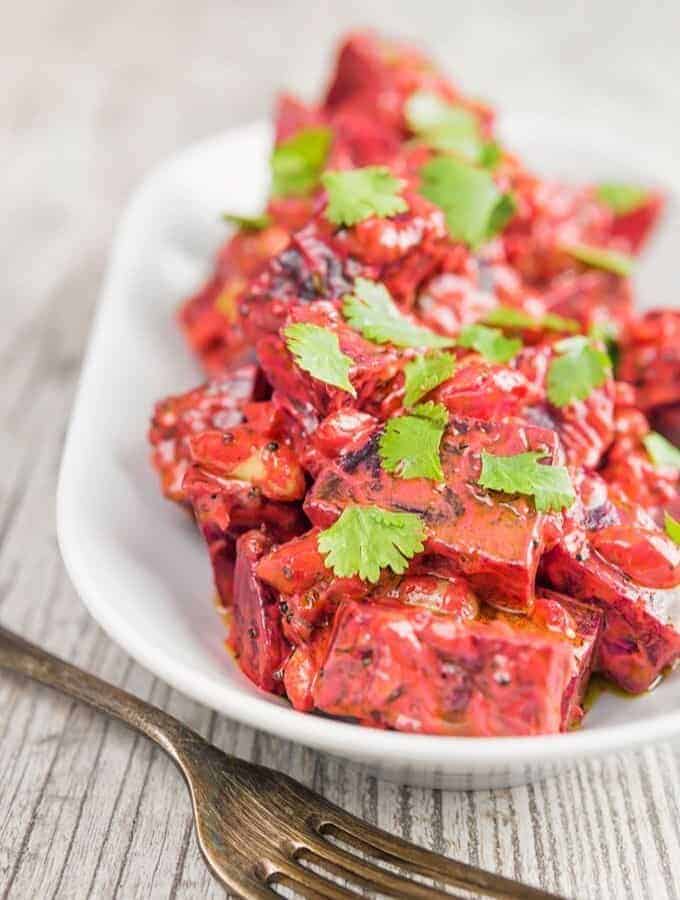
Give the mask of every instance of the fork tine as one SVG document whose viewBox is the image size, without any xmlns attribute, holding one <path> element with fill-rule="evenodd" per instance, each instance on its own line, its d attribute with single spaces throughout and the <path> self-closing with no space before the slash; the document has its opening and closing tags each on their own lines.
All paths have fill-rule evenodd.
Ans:
<svg viewBox="0 0 680 900">
<path fill-rule="evenodd" d="M 413 881 L 340 850 L 333 845 L 324 843 L 313 850 L 302 848 L 296 854 L 296 859 L 304 859 L 326 869 L 336 875 L 349 880 L 368 890 L 376 891 L 383 895 L 387 895 L 408 900 L 440 900 L 444 897 L 456 900 L 457 894 L 443 892 L 427 885 Z"/>
<path fill-rule="evenodd" d="M 320 835 L 333 837 L 369 856 L 392 864 L 407 872 L 429 877 L 447 884 L 505 900 L 556 900 L 556 896 L 543 891 L 423 849 L 370 825 L 339 809 L 329 805 L 329 813 L 310 817 L 309 824 Z M 357 872 L 358 858 L 334 844 L 324 841 L 322 847 L 326 853 L 328 847 L 333 847 L 336 854 L 344 854 L 343 862 L 337 863 L 346 866 L 351 865 Z M 377 867 L 380 874 L 385 870 Z"/>
<path fill-rule="evenodd" d="M 280 883 L 313 900 L 357 900 L 358 894 L 322 877 L 311 870 L 294 863 L 285 862 L 276 864 L 276 872 L 269 878 L 269 883 Z"/>
</svg>

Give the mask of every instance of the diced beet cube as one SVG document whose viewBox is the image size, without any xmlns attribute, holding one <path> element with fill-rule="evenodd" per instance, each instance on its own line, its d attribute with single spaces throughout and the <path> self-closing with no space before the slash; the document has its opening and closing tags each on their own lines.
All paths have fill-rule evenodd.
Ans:
<svg viewBox="0 0 680 900">
<path fill-rule="evenodd" d="M 565 594 L 598 606 L 604 613 L 603 629 L 598 648 L 596 667 L 619 686 L 632 693 L 639 693 L 652 686 L 665 667 L 674 663 L 680 656 L 680 612 L 672 596 L 648 590 L 636 585 L 617 568 L 583 544 L 564 542 L 555 546 L 542 560 L 542 571 L 550 584 Z"/>
<path fill-rule="evenodd" d="M 529 450 L 545 450 L 547 460 L 558 461 L 557 435 L 553 432 L 508 421 L 500 423 L 453 419 L 440 445 L 445 482 L 442 486 L 425 479 L 401 479 L 386 472 L 380 465 L 377 434 L 354 452 L 322 470 L 305 500 L 305 510 L 314 525 L 328 527 L 348 505 L 363 504 L 423 515 L 427 530 L 426 551 L 452 559 L 476 592 L 493 604 L 517 611 L 529 611 L 533 605 L 535 576 L 541 554 L 554 525 L 552 516 L 536 512 L 532 498 L 508 496 L 485 491 L 476 484 L 481 469 L 480 454 L 483 449 L 498 455 L 510 455 Z"/>
<path fill-rule="evenodd" d="M 636 394 L 636 405 L 645 410 L 680 402 L 680 311 L 672 309 L 658 309 L 650 311 L 632 323 L 623 335 L 621 355 L 617 373 L 619 378 L 634 385 Z"/>
<path fill-rule="evenodd" d="M 185 301 L 178 314 L 178 322 L 192 351 L 198 355 L 206 371 L 211 375 L 219 375 L 236 362 L 246 359 L 252 352 L 243 331 L 237 302 L 248 281 L 268 258 L 280 252 L 288 242 L 288 231 L 276 224 L 259 232 L 239 231 L 220 249 L 213 274 L 199 291 Z"/>
<path fill-rule="evenodd" d="M 283 669 L 290 653 L 290 647 L 283 636 L 279 606 L 274 592 L 256 577 L 255 568 L 258 560 L 271 547 L 271 540 L 260 531 L 250 531 L 239 537 L 236 547 L 236 562 L 234 575 L 233 620 L 230 641 L 241 668 L 251 681 L 264 690 L 276 693 L 283 693 Z"/>
<path fill-rule="evenodd" d="M 573 650 L 568 642 L 548 635 L 523 634 L 500 622 L 458 621 L 454 618 L 414 606 L 345 602 L 338 608 L 327 656 L 312 688 L 316 708 L 331 714 L 356 718 L 363 724 L 413 732 L 469 736 L 525 735 L 556 732 L 561 728 L 563 699 L 572 678 Z"/>
</svg>

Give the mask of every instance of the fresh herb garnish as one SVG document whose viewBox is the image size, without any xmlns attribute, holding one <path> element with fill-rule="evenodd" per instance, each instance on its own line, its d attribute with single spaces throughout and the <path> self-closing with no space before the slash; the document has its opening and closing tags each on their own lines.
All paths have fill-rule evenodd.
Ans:
<svg viewBox="0 0 680 900">
<path fill-rule="evenodd" d="M 536 509 L 541 512 L 556 511 L 570 507 L 575 499 L 575 494 L 567 468 L 563 466 L 543 465 L 538 461 L 546 457 L 545 451 L 531 451 L 509 456 L 497 456 L 481 451 L 482 469 L 478 482 L 482 487 L 507 493 L 517 493 L 533 497 Z"/>
<path fill-rule="evenodd" d="M 337 335 L 328 329 L 313 324 L 297 323 L 286 327 L 283 332 L 287 348 L 294 356 L 298 366 L 318 380 L 339 388 L 356 397 L 356 391 L 349 379 L 349 372 L 353 364 L 353 360 L 341 351 Z"/>
<path fill-rule="evenodd" d="M 357 575 L 364 580 L 374 583 L 378 581 L 382 568 L 390 568 L 395 574 L 401 574 L 407 569 L 410 559 L 424 548 L 425 529 L 423 521 L 415 513 L 395 512 L 372 506 L 352 506 L 346 508 L 336 522 L 318 535 L 318 549 L 325 557 L 325 564 L 339 577 L 351 577 Z"/>
<path fill-rule="evenodd" d="M 408 407 L 413 405 L 440 384 L 450 378 L 453 373 L 455 366 L 454 357 L 448 353 L 441 352 L 421 355 L 406 364 L 404 371 L 405 377 L 405 384 L 404 405 Z"/>
<path fill-rule="evenodd" d="M 328 193 L 327 219 L 335 225 L 352 226 L 372 216 L 388 217 L 407 210 L 409 206 L 400 194 L 405 182 L 393 176 L 389 169 L 383 166 L 369 166 L 345 171 L 327 171 L 321 176 L 321 180 Z"/>
<path fill-rule="evenodd" d="M 562 249 L 576 260 L 589 267 L 607 271 L 623 277 L 631 276 L 634 266 L 634 260 L 631 256 L 621 252 L 585 244 L 571 244 L 562 246 Z"/>
<path fill-rule="evenodd" d="M 433 347 L 437 348 L 452 346 L 455 342 L 411 321 L 398 310 L 385 285 L 362 278 L 356 278 L 353 294 L 346 295 L 343 302 L 343 313 L 348 322 L 368 340 L 378 343 L 391 343 L 399 347 Z"/>
<path fill-rule="evenodd" d="M 676 469 L 680 469 L 680 450 L 673 444 L 660 434 L 656 432 L 651 431 L 641 439 L 654 465 L 658 467 L 672 467 Z"/>
<path fill-rule="evenodd" d="M 503 151 L 501 145 L 497 142 L 492 140 L 485 143 L 481 150 L 478 162 L 483 167 L 492 171 L 496 167 L 503 157 Z"/>
<path fill-rule="evenodd" d="M 475 350 L 490 362 L 504 364 L 514 357 L 522 347 L 522 341 L 517 338 L 507 338 L 500 329 L 494 328 L 479 324 L 471 324 L 462 329 L 458 338 L 458 344 L 463 347 Z"/>
<path fill-rule="evenodd" d="M 448 420 L 448 410 L 441 404 L 430 402 L 413 407 L 409 414 L 391 418 L 387 422 L 379 444 L 379 453 L 384 469 L 404 479 L 421 477 L 443 482 L 444 477 L 440 460 L 440 445 Z"/>
<path fill-rule="evenodd" d="M 452 237 L 465 243 L 474 248 L 489 240 L 502 231 L 515 212 L 515 202 L 512 195 L 501 193 L 488 171 L 472 166 L 452 157 L 439 156 L 424 165 L 421 170 L 421 193 L 444 211 L 448 229 Z"/>
<path fill-rule="evenodd" d="M 609 208 L 617 215 L 625 215 L 636 210 L 645 204 L 649 195 L 648 191 L 638 186 L 628 184 L 611 182 L 598 185 L 595 192 L 598 200 Z"/>
<path fill-rule="evenodd" d="M 468 109 L 448 102 L 435 93 L 427 91 L 418 91 L 410 96 L 405 106 L 405 118 L 410 129 L 434 150 L 454 152 L 474 163 L 479 161 L 484 144 L 477 117 Z"/>
<path fill-rule="evenodd" d="M 676 544 L 680 544 L 680 522 L 675 519 L 667 512 L 664 513 L 665 529 L 667 534 Z"/>
<path fill-rule="evenodd" d="M 580 323 L 574 319 L 563 317 L 552 313 L 548 313 L 538 317 L 534 317 L 523 311 L 515 308 L 501 305 L 493 309 L 485 316 L 484 324 L 505 328 L 525 330 L 548 330 L 560 332 L 577 333 L 581 330 Z"/>
<path fill-rule="evenodd" d="M 575 336 L 558 342 L 555 347 L 559 354 L 550 363 L 547 380 L 547 395 L 552 404 L 559 407 L 564 406 L 574 401 L 585 400 L 593 390 L 601 386 L 612 373 L 611 361 L 607 353 L 601 349 L 590 339 L 584 336 Z"/>
<path fill-rule="evenodd" d="M 234 225 L 238 228 L 245 231 L 260 231 L 266 229 L 271 224 L 271 220 L 268 214 L 264 213 L 259 215 L 251 216 L 244 216 L 228 213 L 224 213 L 222 216 L 223 221 Z"/>
<path fill-rule="evenodd" d="M 302 130 L 277 145 L 272 152 L 270 163 L 272 175 L 272 193 L 276 196 L 305 196 L 312 192 L 317 186 L 329 152 L 332 140 L 332 131 L 325 127 L 319 126 Z"/>
</svg>

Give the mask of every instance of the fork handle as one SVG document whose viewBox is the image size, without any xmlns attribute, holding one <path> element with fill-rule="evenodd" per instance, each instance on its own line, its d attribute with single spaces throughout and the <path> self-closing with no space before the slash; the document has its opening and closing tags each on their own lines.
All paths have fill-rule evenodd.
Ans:
<svg viewBox="0 0 680 900">
<path fill-rule="evenodd" d="M 8 630 L 0 625 L 0 667 L 23 675 L 109 714 L 158 743 L 180 764 L 181 746 L 201 740 L 200 736 L 169 714 L 129 693 L 106 682 L 55 656 Z"/>
</svg>

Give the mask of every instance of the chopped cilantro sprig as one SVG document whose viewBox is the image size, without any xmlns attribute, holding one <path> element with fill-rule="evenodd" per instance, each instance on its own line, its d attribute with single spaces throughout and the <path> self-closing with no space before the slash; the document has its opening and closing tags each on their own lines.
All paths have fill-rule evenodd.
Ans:
<svg viewBox="0 0 680 900">
<path fill-rule="evenodd" d="M 609 208 L 617 215 L 625 215 L 638 209 L 645 204 L 649 196 L 649 192 L 639 186 L 614 182 L 600 183 L 596 188 L 595 193 L 598 200 Z"/>
<path fill-rule="evenodd" d="M 448 412 L 443 405 L 430 402 L 415 406 L 410 413 L 389 419 L 379 442 L 379 453 L 384 469 L 401 478 L 426 478 L 438 481 L 444 481 L 440 458 L 440 445 L 448 420 Z"/>
<path fill-rule="evenodd" d="M 575 499 L 575 493 L 567 468 L 563 466 L 543 465 L 539 461 L 547 456 L 544 451 L 531 451 L 509 456 L 498 456 L 482 451 L 481 457 L 482 467 L 478 483 L 487 489 L 532 496 L 537 510 L 542 512 L 555 511 L 570 507 Z"/>
<path fill-rule="evenodd" d="M 405 384 L 404 405 L 408 407 L 412 406 L 440 384 L 452 376 L 455 366 L 454 357 L 449 353 L 441 352 L 420 355 L 405 365 Z"/>
<path fill-rule="evenodd" d="M 272 152 L 270 162 L 272 178 L 272 194 L 276 196 L 306 196 L 317 187 L 321 173 L 325 165 L 332 140 L 332 132 L 326 127 L 321 126 L 303 129 L 277 145 Z"/>
<path fill-rule="evenodd" d="M 550 363 L 547 379 L 547 397 L 553 405 L 560 407 L 575 401 L 585 400 L 595 389 L 601 386 L 612 373 L 612 365 L 608 353 L 600 348 L 594 341 L 585 336 L 575 336 L 558 342 L 555 347 L 559 354 Z"/>
<path fill-rule="evenodd" d="M 401 574 L 407 569 L 410 558 L 424 549 L 425 527 L 420 517 L 414 513 L 396 512 L 373 506 L 351 506 L 346 508 L 336 522 L 318 535 L 318 549 L 325 557 L 325 564 L 339 577 L 351 577 L 357 575 L 362 579 L 374 583 L 379 580 L 382 569 L 389 568 L 396 574 Z"/>
<path fill-rule="evenodd" d="M 641 439 L 654 465 L 658 467 L 672 467 L 680 470 L 680 450 L 673 444 L 660 434 L 651 430 L 650 432 Z"/>
<path fill-rule="evenodd" d="M 511 194 L 503 193 L 499 190 L 489 172 L 449 156 L 439 156 L 424 165 L 420 171 L 422 195 L 444 211 L 447 227 L 452 237 L 475 248 L 494 237 L 503 230 L 515 212 L 515 201 Z"/>
<path fill-rule="evenodd" d="M 428 347 L 439 348 L 452 346 L 455 342 L 413 322 L 401 313 L 384 285 L 362 278 L 356 278 L 353 293 L 345 296 L 343 304 L 343 313 L 350 325 L 358 330 L 366 339 L 380 344 L 391 343 L 399 347 Z"/>
<path fill-rule="evenodd" d="M 567 318 L 551 313 L 536 317 L 530 315 L 522 310 L 507 306 L 500 305 L 489 312 L 484 319 L 485 324 L 502 328 L 525 330 L 545 330 L 570 333 L 578 333 L 581 329 L 580 323 L 576 319 Z"/>
<path fill-rule="evenodd" d="M 341 226 L 352 226 L 374 215 L 380 217 L 388 217 L 407 210 L 408 205 L 400 193 L 404 185 L 403 181 L 393 176 L 386 166 L 368 166 L 344 171 L 327 171 L 321 176 L 321 180 L 328 194 L 327 218 L 331 223 Z"/>
<path fill-rule="evenodd" d="M 562 250 L 579 262 L 589 267 L 603 270 L 624 277 L 628 277 L 632 274 L 634 266 L 634 258 L 629 255 L 618 251 L 581 243 L 575 244 L 563 245 Z"/>
<path fill-rule="evenodd" d="M 675 519 L 667 512 L 664 513 L 665 530 L 668 535 L 675 543 L 680 545 L 680 522 Z"/>
<path fill-rule="evenodd" d="M 500 329 L 494 328 L 479 324 L 464 326 L 458 338 L 458 344 L 463 347 L 473 349 L 482 355 L 488 361 L 502 364 L 506 363 L 516 355 L 522 347 L 522 341 L 517 338 L 507 338 Z"/>
<path fill-rule="evenodd" d="M 318 380 L 341 389 L 356 397 L 356 391 L 349 378 L 349 373 L 354 361 L 341 351 L 337 335 L 328 329 L 310 323 L 295 323 L 287 326 L 283 332 L 287 348 L 293 355 L 298 366 Z"/>
</svg>

